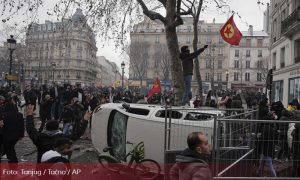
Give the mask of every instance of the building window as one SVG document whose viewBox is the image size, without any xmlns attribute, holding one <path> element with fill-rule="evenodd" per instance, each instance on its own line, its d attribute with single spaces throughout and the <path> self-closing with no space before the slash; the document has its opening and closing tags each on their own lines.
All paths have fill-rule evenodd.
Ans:
<svg viewBox="0 0 300 180">
<path fill-rule="evenodd" d="M 210 60 L 206 60 L 206 68 L 211 68 L 211 64 Z"/>
<path fill-rule="evenodd" d="M 222 55 L 223 53 L 223 48 L 220 47 L 219 50 L 219 55 Z"/>
<path fill-rule="evenodd" d="M 276 52 L 274 52 L 272 56 L 272 69 L 275 70 L 276 70 Z"/>
<path fill-rule="evenodd" d="M 218 69 L 222 69 L 222 60 L 218 60 Z"/>
<path fill-rule="evenodd" d="M 260 60 L 258 61 L 257 62 L 257 68 L 260 69 L 262 68 L 262 61 Z"/>
<path fill-rule="evenodd" d="M 189 35 L 187 35 L 186 43 L 189 44 L 191 43 L 191 40 Z"/>
<path fill-rule="evenodd" d="M 288 102 L 290 102 L 294 99 L 300 99 L 300 77 L 296 77 L 298 78 L 289 79 L 289 89 Z"/>
<path fill-rule="evenodd" d="M 257 81 L 260 82 L 262 81 L 262 74 L 261 73 L 257 73 Z"/>
<path fill-rule="evenodd" d="M 234 81 L 238 81 L 239 79 L 239 73 L 238 72 L 234 72 Z"/>
<path fill-rule="evenodd" d="M 245 73 L 245 81 L 250 81 L 250 73 Z"/>
<path fill-rule="evenodd" d="M 246 47 L 250 47 L 251 45 L 251 39 L 246 39 Z"/>
<path fill-rule="evenodd" d="M 217 81 L 222 81 L 222 73 L 218 73 L 217 76 Z"/>
<path fill-rule="evenodd" d="M 234 61 L 234 66 L 235 68 L 239 68 L 239 61 L 237 60 Z"/>
<path fill-rule="evenodd" d="M 246 50 L 246 57 L 250 57 L 250 50 Z"/>
<path fill-rule="evenodd" d="M 81 65 L 81 60 L 77 60 L 77 66 L 80 67 Z"/>
<path fill-rule="evenodd" d="M 281 47 L 280 60 L 280 66 L 281 68 L 285 67 L 285 47 L 283 47 L 282 49 Z"/>
<path fill-rule="evenodd" d="M 212 28 L 211 30 L 211 26 L 208 26 L 207 28 L 207 32 L 211 32 Z"/>
<path fill-rule="evenodd" d="M 263 45 L 263 40 L 261 39 L 257 39 L 257 47 L 262 47 Z"/>
<path fill-rule="evenodd" d="M 300 61 L 300 39 L 299 37 L 296 41 L 295 39 L 294 48 L 294 54 L 295 60 L 294 61 L 295 63 L 299 63 Z"/>
<path fill-rule="evenodd" d="M 81 50 L 77 50 L 77 58 L 80 59 L 82 58 L 82 51 Z"/>
<path fill-rule="evenodd" d="M 210 73 L 206 73 L 205 76 L 205 80 L 208 81 L 210 80 Z"/>
<path fill-rule="evenodd" d="M 156 38 L 155 43 L 159 44 L 158 43 L 160 42 L 160 38 L 159 35 L 156 35 Z"/>
<path fill-rule="evenodd" d="M 250 69 L 250 61 L 246 61 L 246 68 L 249 69 Z"/>
<path fill-rule="evenodd" d="M 262 50 L 258 50 L 258 57 L 262 57 Z"/>
<path fill-rule="evenodd" d="M 273 82 L 272 91 L 272 96 L 273 102 L 280 101 L 284 100 L 283 99 L 283 81 L 275 81 Z"/>
<path fill-rule="evenodd" d="M 235 57 L 239 57 L 239 50 L 235 50 Z"/>
<path fill-rule="evenodd" d="M 191 26 L 187 26 L 187 31 L 190 32 L 191 32 Z"/>
<path fill-rule="evenodd" d="M 45 59 L 48 59 L 48 52 L 45 52 Z"/>
</svg>

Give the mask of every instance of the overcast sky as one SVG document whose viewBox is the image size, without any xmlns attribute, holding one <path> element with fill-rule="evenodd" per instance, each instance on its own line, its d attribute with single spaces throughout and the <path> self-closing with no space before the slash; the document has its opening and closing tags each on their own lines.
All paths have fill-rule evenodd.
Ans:
<svg viewBox="0 0 300 180">
<path fill-rule="evenodd" d="M 239 14 L 234 16 L 234 19 L 237 26 L 241 31 L 247 31 L 249 25 L 253 25 L 254 30 L 261 31 L 263 28 L 263 14 L 266 8 L 266 4 L 270 0 L 259 0 L 264 4 L 257 4 L 258 0 L 231 0 L 230 7 L 230 11 L 234 11 Z M 121 51 L 114 48 L 114 44 L 111 42 L 102 43 L 104 42 L 101 39 L 97 37 L 97 44 L 98 50 L 97 55 L 101 56 L 105 56 L 109 60 L 115 62 L 120 67 L 122 60 L 123 56 L 119 55 Z M 208 22 L 212 22 L 214 17 L 217 23 L 225 23 L 228 18 L 231 14 L 223 14 L 216 10 L 214 5 L 205 11 L 201 12 L 200 19 Z M 52 0 L 50 1 L 46 1 L 45 10 L 40 10 L 40 18 L 39 22 L 43 24 L 45 20 L 56 20 L 46 15 L 46 9 L 53 7 L 54 1 Z M 5 37 L 5 32 L 1 32 L 0 36 L 2 36 L 2 41 L 6 39 Z M 125 61 L 127 67 L 128 67 L 128 62 Z M 126 74 L 128 73 L 128 69 L 126 68 Z M 4 25 L 2 22 L 1 24 L 2 28 Z M 7 33 L 12 33 L 12 31 L 8 31 Z"/>
</svg>

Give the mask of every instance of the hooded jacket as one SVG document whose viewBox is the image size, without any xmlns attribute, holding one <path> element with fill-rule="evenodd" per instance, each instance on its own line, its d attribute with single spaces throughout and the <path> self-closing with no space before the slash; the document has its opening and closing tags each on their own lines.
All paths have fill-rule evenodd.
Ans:
<svg viewBox="0 0 300 180">
<path fill-rule="evenodd" d="M 212 178 L 211 172 L 208 163 L 207 165 L 208 158 L 204 156 L 201 156 L 189 149 L 185 149 L 181 154 L 176 156 L 176 164 L 174 164 L 170 170 L 170 179 L 173 180 L 211 180 Z"/>
<path fill-rule="evenodd" d="M 197 57 L 202 52 L 206 49 L 203 48 L 201 48 L 199 49 L 193 53 L 189 53 L 189 51 L 181 51 L 180 56 L 181 62 L 182 60 L 183 74 L 184 76 L 191 75 L 193 75 L 193 59 Z"/>
</svg>

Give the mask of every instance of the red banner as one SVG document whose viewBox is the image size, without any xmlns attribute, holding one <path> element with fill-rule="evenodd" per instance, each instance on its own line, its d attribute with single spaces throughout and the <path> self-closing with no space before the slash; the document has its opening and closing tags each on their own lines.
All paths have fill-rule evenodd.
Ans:
<svg viewBox="0 0 300 180">
<path fill-rule="evenodd" d="M 159 79 L 157 78 L 155 82 L 152 87 L 153 88 L 149 91 L 148 96 L 149 99 L 152 95 L 153 96 L 154 93 L 158 93 L 161 92 L 161 87 Z"/>
</svg>

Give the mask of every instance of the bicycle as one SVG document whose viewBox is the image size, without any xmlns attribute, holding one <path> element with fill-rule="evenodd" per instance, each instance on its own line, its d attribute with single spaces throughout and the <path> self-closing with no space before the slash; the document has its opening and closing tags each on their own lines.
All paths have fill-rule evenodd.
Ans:
<svg viewBox="0 0 300 180">
<path fill-rule="evenodd" d="M 130 158 L 129 162 L 126 166 L 126 162 L 107 154 L 104 154 L 98 155 L 98 160 L 102 166 L 104 168 L 112 172 L 120 173 L 121 172 L 128 172 L 128 171 L 133 169 L 133 172 L 135 176 L 142 180 L 150 180 L 154 179 L 159 176 L 159 175 L 161 171 L 160 165 L 154 160 L 150 159 L 144 159 L 144 142 L 141 142 L 136 145 L 130 142 L 126 142 L 126 144 L 128 144 L 132 145 L 132 150 L 126 154 L 126 160 L 129 156 Z M 107 152 L 112 149 L 114 148 L 112 147 L 105 147 L 102 152 Z"/>
</svg>

